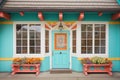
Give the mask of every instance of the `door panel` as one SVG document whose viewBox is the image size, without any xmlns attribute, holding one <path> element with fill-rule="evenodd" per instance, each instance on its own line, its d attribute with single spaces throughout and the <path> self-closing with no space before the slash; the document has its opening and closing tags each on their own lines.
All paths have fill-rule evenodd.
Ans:
<svg viewBox="0 0 120 80">
<path fill-rule="evenodd" d="M 70 61 L 69 46 L 69 31 L 67 30 L 61 31 L 63 32 L 59 31 L 61 32 L 55 30 L 53 31 L 52 32 L 52 68 L 69 68 L 70 64 L 69 65 Z"/>
</svg>

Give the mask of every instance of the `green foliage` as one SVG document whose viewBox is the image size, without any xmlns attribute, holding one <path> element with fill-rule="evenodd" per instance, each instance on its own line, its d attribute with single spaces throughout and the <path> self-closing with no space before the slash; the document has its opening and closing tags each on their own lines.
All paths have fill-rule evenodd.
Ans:
<svg viewBox="0 0 120 80">
<path fill-rule="evenodd" d="M 109 58 L 104 58 L 95 56 L 96 57 L 88 58 L 84 58 L 81 60 L 82 64 L 104 64 L 113 63 L 109 60 L 107 59 Z"/>
</svg>

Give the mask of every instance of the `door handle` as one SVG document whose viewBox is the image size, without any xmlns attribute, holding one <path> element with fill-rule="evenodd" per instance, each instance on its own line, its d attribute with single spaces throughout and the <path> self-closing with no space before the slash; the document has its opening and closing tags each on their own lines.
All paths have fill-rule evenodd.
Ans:
<svg viewBox="0 0 120 80">
<path fill-rule="evenodd" d="M 59 53 L 62 54 L 62 52 Z"/>
</svg>

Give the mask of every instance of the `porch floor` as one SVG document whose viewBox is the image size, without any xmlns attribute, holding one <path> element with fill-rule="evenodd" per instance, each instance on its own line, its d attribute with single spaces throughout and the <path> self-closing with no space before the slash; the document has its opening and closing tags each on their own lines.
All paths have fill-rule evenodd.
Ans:
<svg viewBox="0 0 120 80">
<path fill-rule="evenodd" d="M 112 76 L 110 76 L 107 74 L 97 74 L 99 73 L 95 74 L 92 73 L 86 76 L 82 73 L 73 72 L 70 74 L 50 74 L 50 72 L 44 72 L 40 73 L 37 77 L 35 74 L 16 74 L 13 76 L 12 77 L 10 73 L 0 73 L 0 80 L 99 80 L 97 79 L 104 80 L 120 80 L 120 72 L 114 72 Z"/>
</svg>

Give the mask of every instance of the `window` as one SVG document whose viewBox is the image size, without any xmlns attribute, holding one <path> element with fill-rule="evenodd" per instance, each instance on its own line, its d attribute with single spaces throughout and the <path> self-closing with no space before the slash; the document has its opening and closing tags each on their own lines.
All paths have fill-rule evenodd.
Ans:
<svg viewBox="0 0 120 80">
<path fill-rule="evenodd" d="M 45 30 L 45 52 L 48 53 L 49 53 L 49 30 Z"/>
<path fill-rule="evenodd" d="M 107 53 L 107 36 L 106 38 L 107 30 L 107 25 L 105 24 L 92 24 L 86 23 L 88 24 L 81 24 L 81 32 L 80 30 L 81 34 L 81 55 L 87 55 L 85 54 L 90 55 L 94 54 L 94 56 L 97 55 L 103 55 L 101 54 L 106 55 Z"/>
<path fill-rule="evenodd" d="M 76 53 L 76 30 L 73 30 L 72 33 L 72 53 Z"/>
<path fill-rule="evenodd" d="M 16 39 L 16 54 L 41 54 L 41 24 L 15 24 L 16 37 L 15 41 Z"/>
</svg>

